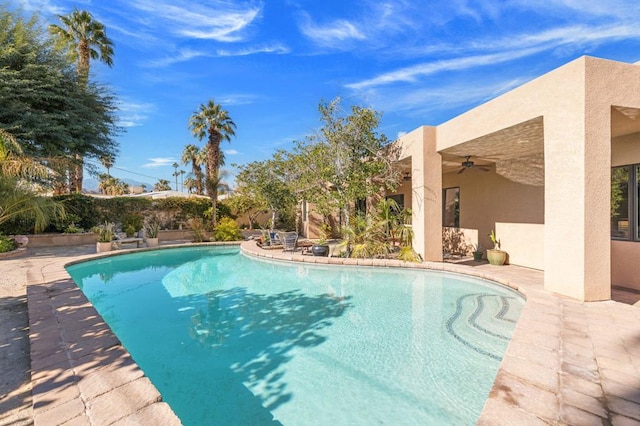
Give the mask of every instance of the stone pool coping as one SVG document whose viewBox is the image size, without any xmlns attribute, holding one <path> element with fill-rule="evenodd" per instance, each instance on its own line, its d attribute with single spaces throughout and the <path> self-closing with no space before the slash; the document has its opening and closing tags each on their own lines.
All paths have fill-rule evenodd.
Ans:
<svg viewBox="0 0 640 426">
<path fill-rule="evenodd" d="M 611 301 L 583 303 L 547 292 L 543 288 L 543 272 L 512 266 L 495 267 L 485 263 L 469 262 L 461 264 L 427 262 L 418 264 L 387 260 L 325 258 L 262 250 L 252 240 L 241 244 L 242 253 L 269 259 L 310 263 L 428 269 L 468 275 L 497 282 L 521 292 L 527 300 L 478 423 L 484 425 L 523 424 L 640 424 L 640 308 Z M 35 424 L 169 424 L 180 424 L 179 420 L 81 292 L 64 269 L 65 265 L 90 259 L 146 250 L 138 249 L 98 255 L 83 255 L 70 258 L 57 258 L 39 268 L 31 268 L 27 273 L 34 414 Z"/>
</svg>

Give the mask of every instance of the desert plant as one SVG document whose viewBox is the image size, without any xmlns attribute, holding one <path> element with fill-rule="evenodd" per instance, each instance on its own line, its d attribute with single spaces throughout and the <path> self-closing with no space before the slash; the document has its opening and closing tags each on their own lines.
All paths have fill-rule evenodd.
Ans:
<svg viewBox="0 0 640 426">
<path fill-rule="evenodd" d="M 124 231 L 127 237 L 133 237 L 134 233 L 135 235 L 136 230 L 134 226 L 135 225 L 129 224 L 125 227 Z"/>
<path fill-rule="evenodd" d="M 98 242 L 111 242 L 114 237 L 114 223 L 105 222 L 104 224 L 98 225 L 94 231 L 98 233 Z"/>
<path fill-rule="evenodd" d="M 213 231 L 214 239 L 217 241 L 237 241 L 242 239 L 242 234 L 237 224 L 233 219 L 226 217 L 220 219 Z"/>
<path fill-rule="evenodd" d="M 188 225 L 193 232 L 193 242 L 201 242 L 206 241 L 206 237 L 204 224 L 201 218 L 193 218 L 188 220 Z"/>
<path fill-rule="evenodd" d="M 363 216 L 354 216 L 350 222 L 350 226 L 343 227 L 343 240 L 336 248 L 346 250 L 347 257 L 362 258 L 366 258 L 387 257 L 391 250 L 391 246 L 387 242 L 386 234 L 384 232 L 383 226 L 370 215 Z"/>
<path fill-rule="evenodd" d="M 129 232 L 132 236 L 136 232 L 142 229 L 143 225 L 143 218 L 141 214 L 137 213 L 131 213 L 124 216 L 123 221 L 123 228 L 129 237 Z"/>
<path fill-rule="evenodd" d="M 398 259 L 403 261 L 410 262 L 418 263 L 422 261 L 422 257 L 410 246 L 402 246 L 398 254 Z"/>
<path fill-rule="evenodd" d="M 0 235 L 0 253 L 2 253 L 12 251 L 16 249 L 16 244 L 14 239 L 3 235 Z"/>
<path fill-rule="evenodd" d="M 489 236 L 491 240 L 494 245 L 494 250 L 499 250 L 501 245 L 500 240 L 497 238 L 495 233 L 493 229 L 489 235 Z"/>
<path fill-rule="evenodd" d="M 148 223 L 144 226 L 145 234 L 146 238 L 158 238 L 158 234 L 160 227 L 159 223 L 154 220 Z"/>
</svg>

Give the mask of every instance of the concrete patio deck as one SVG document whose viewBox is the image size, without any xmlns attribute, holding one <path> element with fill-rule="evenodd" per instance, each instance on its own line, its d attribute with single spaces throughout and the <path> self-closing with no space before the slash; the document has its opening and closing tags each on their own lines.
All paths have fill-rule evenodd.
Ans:
<svg viewBox="0 0 640 426">
<path fill-rule="evenodd" d="M 241 244 L 245 254 L 280 260 L 368 266 L 425 268 L 465 274 L 495 281 L 514 288 L 524 294 L 527 300 L 478 424 L 487 425 L 529 425 L 560 424 L 583 425 L 640 425 L 640 307 L 618 302 L 582 303 L 546 292 L 542 285 L 542 272 L 513 266 L 496 267 L 477 262 L 408 264 L 390 260 L 367 260 L 324 258 L 261 250 L 251 241 Z M 75 248 L 49 249 L 47 256 L 27 257 L 29 264 L 27 273 L 33 396 L 33 415 L 35 424 L 179 424 L 179 421 L 91 305 L 77 288 L 64 269 L 64 264 L 97 256 Z M 616 288 L 613 295 L 628 302 L 640 297 Z"/>
</svg>

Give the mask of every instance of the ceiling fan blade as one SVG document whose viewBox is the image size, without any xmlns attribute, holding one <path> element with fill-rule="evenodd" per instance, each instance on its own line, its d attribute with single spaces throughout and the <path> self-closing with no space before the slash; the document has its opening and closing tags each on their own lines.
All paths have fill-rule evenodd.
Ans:
<svg viewBox="0 0 640 426">
<path fill-rule="evenodd" d="M 490 169 L 486 167 L 482 166 L 473 166 L 479 170 L 486 172 L 490 171 Z"/>
<path fill-rule="evenodd" d="M 466 167 L 463 167 L 456 173 L 459 174 L 463 173 L 466 169 Z"/>
</svg>

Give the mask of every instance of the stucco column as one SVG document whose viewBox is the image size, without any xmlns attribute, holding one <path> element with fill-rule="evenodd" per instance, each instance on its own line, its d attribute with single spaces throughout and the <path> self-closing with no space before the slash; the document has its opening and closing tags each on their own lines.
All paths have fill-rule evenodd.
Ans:
<svg viewBox="0 0 640 426">
<path fill-rule="evenodd" d="M 414 249 L 427 261 L 442 261 L 442 171 L 441 158 L 436 149 L 436 131 L 434 127 L 423 126 L 400 138 L 403 148 L 403 158 L 411 157 L 412 179 L 411 183 L 412 193 L 412 222 L 414 233 Z"/>
<path fill-rule="evenodd" d="M 609 300 L 611 295 L 609 218 L 610 212 L 610 169 L 611 149 L 610 134 L 611 130 L 610 107 L 576 98 L 569 111 L 544 117 L 545 159 L 545 289 L 585 301 Z M 584 96 L 583 92 L 575 94 L 577 98 Z"/>
</svg>

